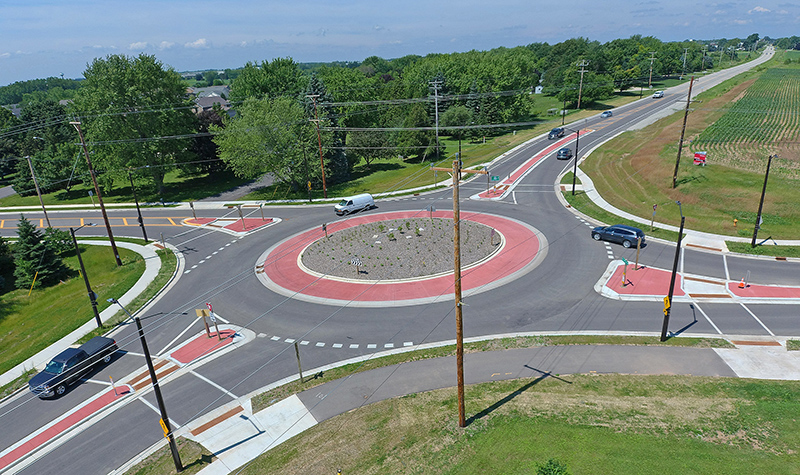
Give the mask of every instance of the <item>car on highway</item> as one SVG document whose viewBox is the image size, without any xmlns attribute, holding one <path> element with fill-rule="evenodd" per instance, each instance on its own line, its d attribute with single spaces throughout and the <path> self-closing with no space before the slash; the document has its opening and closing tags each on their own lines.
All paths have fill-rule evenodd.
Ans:
<svg viewBox="0 0 800 475">
<path fill-rule="evenodd" d="M 626 248 L 635 247 L 639 238 L 642 246 L 645 242 L 645 234 L 641 229 L 626 225 L 618 224 L 609 226 L 601 226 L 593 228 L 591 234 L 592 238 L 597 241 L 602 240 L 620 244 Z"/>
<path fill-rule="evenodd" d="M 606 111 L 604 111 L 600 116 L 601 118 L 605 118 L 612 117 L 613 114 L 612 111 L 608 110 Z"/>
<path fill-rule="evenodd" d="M 664 92 L 662 91 L 657 91 L 651 96 L 654 98 L 663 98 L 664 96 Z"/>
<path fill-rule="evenodd" d="M 571 149 L 567 147 L 558 150 L 556 156 L 557 160 L 568 160 L 572 158 L 573 154 Z"/>
<path fill-rule="evenodd" d="M 551 140 L 563 137 L 565 134 L 565 129 L 563 128 L 558 127 L 551 130 L 548 135 L 548 139 Z"/>
<path fill-rule="evenodd" d="M 76 382 L 83 376 L 99 365 L 109 363 L 118 347 L 114 339 L 100 336 L 96 336 L 77 348 L 68 348 L 57 355 L 45 366 L 44 370 L 36 374 L 28 383 L 30 391 L 43 399 L 61 396 L 65 393 L 68 386 Z"/>
</svg>

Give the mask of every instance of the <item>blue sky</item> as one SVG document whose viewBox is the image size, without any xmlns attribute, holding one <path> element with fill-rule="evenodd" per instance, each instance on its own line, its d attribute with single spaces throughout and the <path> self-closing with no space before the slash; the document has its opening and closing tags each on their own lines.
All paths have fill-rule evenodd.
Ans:
<svg viewBox="0 0 800 475">
<path fill-rule="evenodd" d="M 557 43 L 577 35 L 604 42 L 637 34 L 672 41 L 694 38 L 745 37 L 753 33 L 775 38 L 800 34 L 800 2 L 754 0 L 711 3 L 682 0 L 590 0 L 535 1 L 493 0 L 427 1 L 307 0 L 279 1 L 233 0 L 219 1 L 191 0 L 127 1 L 109 0 L 2 0 L 0 7 L 0 84 L 50 76 L 81 77 L 86 65 L 95 58 L 113 54 L 137 55 L 141 52 L 155 55 L 161 62 L 178 70 L 239 68 L 247 62 L 289 57 L 299 62 L 359 61 L 373 54 L 387 59 L 412 54 L 442 53 L 524 45 L 536 42 Z"/>
</svg>

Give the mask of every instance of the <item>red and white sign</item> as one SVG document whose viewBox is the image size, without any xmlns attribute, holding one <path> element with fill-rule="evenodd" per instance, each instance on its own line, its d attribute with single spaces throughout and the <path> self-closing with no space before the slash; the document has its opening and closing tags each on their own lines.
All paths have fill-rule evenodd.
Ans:
<svg viewBox="0 0 800 475">
<path fill-rule="evenodd" d="M 694 165 L 700 165 L 704 166 L 706 162 L 706 160 L 707 152 L 703 151 L 699 152 L 695 152 L 694 157 Z"/>
</svg>

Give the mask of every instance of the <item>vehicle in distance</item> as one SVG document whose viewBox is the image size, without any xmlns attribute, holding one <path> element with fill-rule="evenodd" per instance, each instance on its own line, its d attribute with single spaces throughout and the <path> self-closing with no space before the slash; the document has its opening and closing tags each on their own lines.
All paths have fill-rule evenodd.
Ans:
<svg viewBox="0 0 800 475">
<path fill-rule="evenodd" d="M 68 348 L 57 355 L 47 364 L 44 370 L 36 374 L 28 383 L 30 390 L 40 398 L 58 397 L 65 393 L 68 386 L 74 383 L 100 363 L 105 364 L 111 361 L 112 355 L 119 349 L 114 339 L 100 336 L 96 336 L 78 348 Z"/>
<path fill-rule="evenodd" d="M 563 128 L 558 127 L 551 130 L 548 135 L 548 139 L 551 140 L 563 137 L 565 134 L 565 129 Z"/>
<path fill-rule="evenodd" d="M 605 118 L 612 117 L 613 114 L 612 111 L 608 110 L 606 111 L 604 111 L 600 116 L 601 118 Z"/>
<path fill-rule="evenodd" d="M 604 227 L 602 226 L 593 228 L 591 235 L 593 239 L 597 241 L 604 240 L 610 242 L 621 244 L 626 248 L 635 247 L 639 238 L 641 239 L 641 244 L 645 244 L 645 234 L 641 229 L 631 226 L 618 224 Z"/>
<path fill-rule="evenodd" d="M 657 91 L 651 96 L 654 98 L 663 98 L 664 96 L 664 92 L 662 91 Z"/>
<path fill-rule="evenodd" d="M 338 203 L 334 207 L 336 214 L 340 216 L 346 214 L 361 210 L 371 209 L 374 204 L 374 200 L 371 194 L 365 193 L 357 195 L 351 197 L 345 198 Z"/>
<path fill-rule="evenodd" d="M 571 159 L 573 155 L 571 149 L 567 147 L 558 150 L 556 156 L 557 160 L 567 160 Z"/>
</svg>

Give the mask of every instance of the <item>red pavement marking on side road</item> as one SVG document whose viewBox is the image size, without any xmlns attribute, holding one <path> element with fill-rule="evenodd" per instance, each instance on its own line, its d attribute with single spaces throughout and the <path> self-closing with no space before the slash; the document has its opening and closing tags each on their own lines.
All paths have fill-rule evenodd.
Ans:
<svg viewBox="0 0 800 475">
<path fill-rule="evenodd" d="M 265 260 L 264 272 L 273 283 L 291 291 L 314 297 L 342 300 L 350 300 L 367 302 L 376 301 L 408 300 L 435 297 L 451 292 L 453 284 L 452 274 L 406 282 L 386 282 L 377 284 L 373 281 L 357 282 L 345 282 L 325 278 L 321 279 L 302 270 L 297 264 L 299 256 L 307 245 L 325 236 L 320 228 L 314 228 L 291 238 L 277 245 Z M 506 241 L 504 248 L 490 259 L 461 273 L 463 291 L 474 289 L 511 275 L 524 267 L 534 259 L 539 250 L 540 242 L 531 229 L 515 221 L 496 216 L 484 214 L 462 213 L 462 219 L 474 221 L 497 229 L 504 237 Z M 328 234 L 351 227 L 368 223 L 393 219 L 405 219 L 421 216 L 417 210 L 366 215 L 328 224 Z M 452 218 L 452 212 L 437 211 L 432 214 L 440 218 Z"/>
<path fill-rule="evenodd" d="M 619 265 L 610 279 L 606 282 L 605 286 L 619 294 L 630 295 L 667 295 L 669 292 L 669 286 L 671 275 L 671 271 L 646 267 L 641 267 L 637 270 L 634 270 L 634 265 L 629 264 L 626 272 L 627 285 L 622 286 L 622 278 L 624 265 Z M 685 294 L 681 288 L 682 280 L 680 274 L 677 274 L 673 296 L 683 296 Z"/>
<path fill-rule="evenodd" d="M 744 288 L 739 288 L 737 282 L 730 282 L 728 286 L 729 291 L 738 297 L 772 298 L 800 298 L 800 288 L 796 287 L 780 287 L 760 285 L 748 285 Z"/>
<path fill-rule="evenodd" d="M 525 162 L 518 168 L 505 180 L 502 183 L 506 188 L 502 190 L 498 190 L 492 189 L 479 194 L 479 197 L 484 198 L 493 198 L 498 196 L 498 191 L 501 195 L 507 190 L 507 186 L 513 184 L 532 167 L 542 159 L 554 151 L 560 148 L 566 143 L 574 139 L 575 134 L 572 134 L 550 145 L 527 161 Z M 583 132 L 585 135 L 587 132 Z"/>
<path fill-rule="evenodd" d="M 189 218 L 185 220 L 186 224 L 191 225 L 195 225 L 199 226 L 207 224 L 212 222 L 216 220 L 216 218 Z"/>
<path fill-rule="evenodd" d="M 170 356 L 181 363 L 186 364 L 203 355 L 210 353 L 227 345 L 233 341 L 234 330 L 220 330 L 222 340 L 218 340 L 216 332 L 211 332 L 211 339 L 204 333 L 197 337 L 174 352 L 172 352 Z"/>
<path fill-rule="evenodd" d="M 268 218 L 263 220 L 259 218 L 245 218 L 244 221 L 245 227 L 243 227 L 242 220 L 240 219 L 224 227 L 226 229 L 231 230 L 236 232 L 251 231 L 258 228 L 268 224 L 272 222 L 272 218 Z"/>
<path fill-rule="evenodd" d="M 23 457 L 52 439 L 105 407 L 115 400 L 132 392 L 132 388 L 127 385 L 121 385 L 116 388 L 117 395 L 111 389 L 101 396 L 91 401 L 76 411 L 46 429 L 12 451 L 0 458 L 0 470 Z"/>
</svg>

